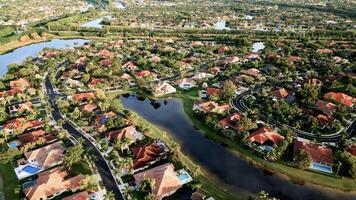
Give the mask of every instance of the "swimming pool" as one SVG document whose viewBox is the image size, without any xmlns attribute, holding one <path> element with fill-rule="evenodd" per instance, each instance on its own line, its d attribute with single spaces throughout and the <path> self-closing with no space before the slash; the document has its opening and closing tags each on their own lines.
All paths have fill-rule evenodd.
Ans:
<svg viewBox="0 0 356 200">
<path fill-rule="evenodd" d="M 184 170 L 180 170 L 177 172 L 177 176 L 180 181 L 182 185 L 190 182 L 193 180 L 191 176 Z"/>
<path fill-rule="evenodd" d="M 8 145 L 10 148 L 16 149 L 17 147 L 18 145 L 19 147 L 19 141 L 11 141 L 13 142 L 9 142 Z"/>
<path fill-rule="evenodd" d="M 186 173 L 181 173 L 183 174 L 178 175 L 178 177 L 180 181 L 183 181 L 190 178 L 189 177 Z"/>
<path fill-rule="evenodd" d="M 38 173 L 36 172 L 40 171 L 40 168 L 35 166 L 29 165 L 25 166 L 23 169 L 22 167 L 22 171 L 24 171 L 28 173 L 33 174 Z"/>
<path fill-rule="evenodd" d="M 324 165 L 319 163 L 313 162 L 310 168 L 312 168 L 312 169 L 328 173 L 332 173 L 332 167 L 327 165 Z"/>
</svg>

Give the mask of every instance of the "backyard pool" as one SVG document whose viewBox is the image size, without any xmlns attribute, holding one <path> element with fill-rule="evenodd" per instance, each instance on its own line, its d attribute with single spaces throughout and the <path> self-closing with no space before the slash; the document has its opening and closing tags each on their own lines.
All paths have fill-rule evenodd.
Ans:
<svg viewBox="0 0 356 200">
<path fill-rule="evenodd" d="M 32 174 L 34 174 L 38 172 L 39 170 L 40 172 L 40 168 L 35 166 L 29 165 L 26 166 L 21 170 L 26 172 Z"/>
<path fill-rule="evenodd" d="M 14 140 L 16 141 L 9 142 L 8 145 L 10 148 L 15 149 L 17 148 L 18 145 L 19 147 L 20 143 L 18 140 Z"/>
<path fill-rule="evenodd" d="M 330 166 L 324 165 L 319 163 L 313 162 L 310 168 L 316 170 L 328 173 L 332 173 L 332 167 Z"/>
<path fill-rule="evenodd" d="M 182 185 L 192 181 L 193 180 L 191 176 L 184 170 L 180 170 L 176 173 L 178 173 L 177 176 L 180 181 L 181 181 Z"/>
</svg>

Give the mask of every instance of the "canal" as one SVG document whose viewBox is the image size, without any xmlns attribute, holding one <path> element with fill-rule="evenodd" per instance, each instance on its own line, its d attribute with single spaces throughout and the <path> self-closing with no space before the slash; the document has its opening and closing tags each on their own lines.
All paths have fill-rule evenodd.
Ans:
<svg viewBox="0 0 356 200">
<path fill-rule="evenodd" d="M 120 99 L 125 107 L 136 112 L 150 122 L 161 127 L 173 136 L 182 147 L 182 150 L 187 154 L 202 167 L 224 184 L 233 192 L 240 196 L 244 192 L 255 193 L 264 190 L 277 197 L 284 200 L 330 200 L 335 199 L 352 200 L 356 199 L 356 195 L 349 194 L 321 188 L 309 185 L 297 185 L 279 175 L 273 175 L 255 167 L 239 157 L 234 153 L 225 147 L 207 139 L 198 130 L 194 129 L 192 122 L 183 110 L 183 104 L 182 100 L 176 98 L 164 100 L 152 101 L 147 99 L 143 100 L 132 96 L 126 97 L 122 96 Z"/>
</svg>

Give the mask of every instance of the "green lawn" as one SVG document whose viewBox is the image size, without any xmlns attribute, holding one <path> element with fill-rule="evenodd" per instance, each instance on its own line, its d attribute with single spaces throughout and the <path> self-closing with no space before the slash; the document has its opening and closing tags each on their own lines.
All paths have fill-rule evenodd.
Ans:
<svg viewBox="0 0 356 200">
<path fill-rule="evenodd" d="M 73 176 L 80 174 L 85 175 L 91 175 L 93 174 L 92 170 L 88 161 L 84 160 L 81 161 L 81 162 L 74 164 L 73 165 L 70 171 L 70 175 Z"/>
<path fill-rule="evenodd" d="M 215 133 L 202 121 L 196 118 L 192 109 L 194 102 L 197 98 L 197 90 L 193 90 L 185 93 L 178 94 L 179 97 L 183 99 L 184 105 L 184 110 L 190 118 L 195 126 L 210 139 L 214 141 L 219 143 L 223 143 L 230 148 L 234 149 L 236 154 L 241 157 L 252 162 L 254 164 L 273 171 L 280 172 L 290 177 L 292 181 L 299 182 L 306 182 L 324 186 L 329 187 L 340 190 L 347 191 L 356 191 L 356 180 L 347 177 L 337 178 L 330 176 L 325 175 L 315 172 L 303 170 L 285 165 L 282 161 L 273 163 L 264 160 L 256 155 L 250 150 L 243 147 L 241 143 L 234 142 Z"/>
<path fill-rule="evenodd" d="M 12 166 L 9 162 L 8 164 L 1 164 L 0 167 L 0 175 L 2 179 L 4 188 L 2 190 L 3 194 L 4 192 L 5 198 L 7 200 L 17 200 L 22 198 L 23 197 L 20 189 L 20 184 L 18 180 L 17 179 L 16 175 Z"/>
</svg>

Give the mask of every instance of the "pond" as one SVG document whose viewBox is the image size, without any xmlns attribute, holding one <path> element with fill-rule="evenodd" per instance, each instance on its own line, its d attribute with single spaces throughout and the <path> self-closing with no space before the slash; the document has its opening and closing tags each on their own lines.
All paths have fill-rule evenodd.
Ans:
<svg viewBox="0 0 356 200">
<path fill-rule="evenodd" d="M 85 27 L 98 28 L 100 29 L 104 26 L 100 24 L 104 18 L 112 19 L 111 18 L 111 16 L 106 16 L 96 19 L 93 20 L 80 25 L 80 27 Z"/>
<path fill-rule="evenodd" d="M 54 39 L 49 41 L 30 45 L 18 48 L 12 51 L 2 55 L 0 55 L 0 77 L 4 75 L 7 71 L 7 65 L 14 63 L 18 64 L 22 63 L 25 59 L 25 58 L 30 56 L 33 57 L 37 56 L 37 54 L 45 48 L 56 48 L 61 49 L 66 48 L 70 48 L 78 46 L 82 46 L 85 42 L 88 42 L 88 40 L 78 39 L 63 40 L 61 39 Z"/>
<path fill-rule="evenodd" d="M 208 171 L 208 176 L 217 177 L 218 181 L 223 183 L 230 191 L 241 197 L 243 193 L 256 193 L 262 190 L 266 191 L 281 199 L 302 200 L 325 200 L 340 199 L 347 200 L 356 199 L 356 195 L 323 189 L 319 187 L 307 185 L 298 185 L 293 183 L 278 175 L 273 175 L 255 167 L 239 157 L 227 148 L 219 144 L 205 138 L 198 130 L 194 129 L 193 124 L 183 110 L 183 104 L 181 100 L 176 98 L 164 100 L 152 101 L 145 99 L 140 99 L 134 96 L 123 97 L 123 95 L 120 99 L 125 107 L 136 112 L 152 123 L 161 127 L 171 134 L 182 147 L 182 150 L 188 155 L 204 169 Z"/>
</svg>

